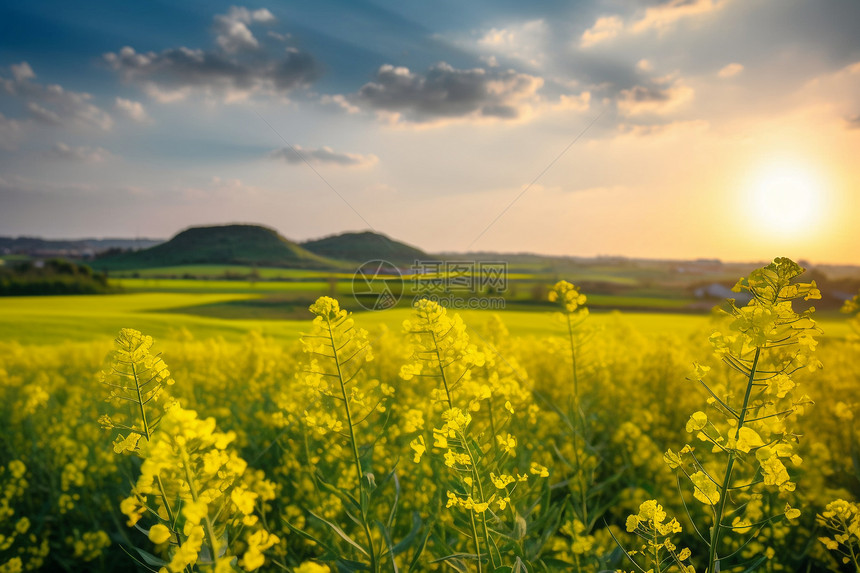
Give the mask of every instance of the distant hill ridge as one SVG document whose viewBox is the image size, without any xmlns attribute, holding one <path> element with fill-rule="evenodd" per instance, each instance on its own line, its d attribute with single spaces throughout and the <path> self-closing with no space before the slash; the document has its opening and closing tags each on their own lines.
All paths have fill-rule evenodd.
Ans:
<svg viewBox="0 0 860 573">
<path fill-rule="evenodd" d="M 98 253 L 112 248 L 131 249 L 147 248 L 163 242 L 163 240 L 147 238 L 130 239 L 120 238 L 110 238 L 98 239 L 94 238 L 72 239 L 46 239 L 35 237 L 21 236 L 17 237 L 0 237 L 0 251 L 7 251 L 12 254 L 20 253 L 25 254 L 47 251 L 67 251 L 76 253 L 85 252 Z"/>
<path fill-rule="evenodd" d="M 398 241 L 393 240 L 385 235 L 368 231 L 362 232 L 349 232 L 303 242 L 300 246 L 315 254 L 329 258 L 353 262 L 363 262 L 375 259 L 382 259 L 398 265 L 410 265 L 417 260 L 428 259 L 429 255 L 420 249 Z"/>
<path fill-rule="evenodd" d="M 105 257 L 93 265 L 98 268 L 116 269 L 187 265 L 192 264 L 231 264 L 299 268 L 339 268 L 342 263 L 311 252 L 278 234 L 275 230 L 257 225 L 231 224 L 233 225 L 192 227 L 181 232 L 168 241 L 147 249 Z"/>
</svg>

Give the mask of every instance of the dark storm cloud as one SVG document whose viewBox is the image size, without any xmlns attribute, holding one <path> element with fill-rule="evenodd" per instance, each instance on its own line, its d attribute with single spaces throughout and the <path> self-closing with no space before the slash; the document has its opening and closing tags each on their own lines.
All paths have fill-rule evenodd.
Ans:
<svg viewBox="0 0 860 573">
<path fill-rule="evenodd" d="M 511 70 L 481 69 L 456 69 L 445 63 L 439 63 L 432 66 L 425 74 L 415 73 L 406 68 L 387 65 L 380 67 L 373 81 L 362 86 L 357 93 L 349 98 L 354 104 L 367 109 L 402 114 L 407 120 L 415 122 L 428 122 L 440 119 L 464 117 L 473 115 L 503 119 L 515 119 L 521 115 L 523 106 L 536 97 L 536 92 L 543 84 L 543 79 Z"/>
</svg>

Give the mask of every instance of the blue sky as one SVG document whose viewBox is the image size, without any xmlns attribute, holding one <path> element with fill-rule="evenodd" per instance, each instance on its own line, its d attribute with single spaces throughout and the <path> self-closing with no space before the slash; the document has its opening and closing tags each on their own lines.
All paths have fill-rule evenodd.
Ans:
<svg viewBox="0 0 860 573">
<path fill-rule="evenodd" d="M 369 227 L 432 251 L 495 250 L 581 255 L 763 259 L 781 255 L 831 262 L 859 262 L 860 234 L 848 213 L 860 212 L 856 159 L 860 134 L 860 3 L 853 1 L 746 0 L 577 1 L 573 2 L 327 2 L 251 3 L 211 2 L 33 2 L 0 4 L 0 231 L 1 235 L 167 237 L 191 225 L 245 222 L 265 224 L 296 240 Z"/>
</svg>

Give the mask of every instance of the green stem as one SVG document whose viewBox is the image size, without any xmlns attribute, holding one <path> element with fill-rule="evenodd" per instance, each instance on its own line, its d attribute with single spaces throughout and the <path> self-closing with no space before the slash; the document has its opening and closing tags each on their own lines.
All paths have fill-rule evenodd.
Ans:
<svg viewBox="0 0 860 573">
<path fill-rule="evenodd" d="M 131 368 L 134 379 L 144 434 L 145 440 L 150 441 L 151 435 L 145 411 L 144 403 L 140 386 L 139 379 L 134 363 L 132 361 Z M 160 492 L 161 497 L 170 521 L 172 530 L 176 523 L 160 474 L 156 476 Z M 177 534 L 177 542 L 180 547 L 182 546 L 180 535 Z"/>
<path fill-rule="evenodd" d="M 176 525 L 176 522 L 174 514 L 172 510 L 160 475 L 156 476 L 160 492 L 168 517 L 171 524 L 171 530 L 173 530 Z M 181 547 L 182 545 L 179 533 L 177 533 L 176 537 L 178 546 Z"/>
<path fill-rule="evenodd" d="M 135 383 L 135 387 L 138 399 L 138 403 L 140 411 L 144 433 L 146 440 L 150 441 L 151 434 L 149 429 L 142 396 L 138 375 L 133 361 L 131 364 L 131 368 Z"/>
<path fill-rule="evenodd" d="M 578 387 L 578 373 L 576 357 L 576 347 L 573 330 L 572 319 L 571 314 L 567 314 L 567 322 L 571 355 L 571 365 L 573 385 L 573 411 L 576 421 L 574 425 L 573 442 L 575 460 L 577 467 L 577 482 L 579 489 L 579 493 L 581 509 L 581 516 L 583 525 L 587 525 L 588 521 L 587 498 L 587 491 L 583 469 L 580 461 L 579 440 L 579 431 L 584 435 L 585 429 L 585 422 L 584 417 L 581 413 L 579 404 Z"/>
<path fill-rule="evenodd" d="M 448 406 L 449 409 L 453 409 L 453 403 L 452 398 L 448 384 L 447 378 L 442 361 L 441 355 L 439 351 L 439 347 L 435 337 L 435 333 L 431 328 L 430 332 L 437 361 L 446 395 Z"/>
<path fill-rule="evenodd" d="M 470 508 L 470 518 L 473 537 L 475 548 L 477 565 L 478 569 L 478 573 L 482 572 L 481 554 L 480 551 L 479 538 L 476 527 L 475 522 L 474 510 Z"/>
<path fill-rule="evenodd" d="M 485 502 L 484 494 L 480 478 L 475 463 L 475 459 L 467 443 L 467 437 L 465 431 L 462 435 L 464 446 L 469 457 L 472 470 L 473 482 L 477 487 L 481 505 Z M 491 562 L 492 568 L 495 569 L 496 567 L 494 558 L 490 549 L 490 542 L 489 533 L 484 512 L 481 515 L 482 526 L 483 524 L 484 535 L 488 550 L 488 554 Z M 479 572 L 481 566 L 479 557 Z"/>
<path fill-rule="evenodd" d="M 438 344 L 434 332 L 431 328 L 430 332 L 440 374 L 446 394 L 447 401 L 449 409 L 453 409 L 453 402 Z M 473 478 L 473 482 L 477 485 L 480 499 L 480 503 L 484 503 L 484 497 L 482 487 L 475 464 L 475 460 L 467 443 L 467 436 L 464 430 L 462 434 L 463 443 L 471 463 Z M 482 567 L 480 556 L 479 539 L 474 521 L 474 511 L 470 509 L 470 514 L 476 551 L 478 567 L 478 572 L 481 573 Z M 493 556 L 491 551 L 489 551 L 489 534 L 486 522 L 486 518 L 482 515 L 482 521 L 485 537 L 488 547 L 488 551 L 493 568 L 495 568 Z"/>
<path fill-rule="evenodd" d="M 571 315 L 567 314 L 567 322 L 571 352 L 571 364 L 573 380 L 573 391 L 574 403 L 578 410 L 578 377 L 576 360 L 575 345 Z"/>
<path fill-rule="evenodd" d="M 361 465 L 360 457 L 353 425 L 351 408 L 344 381 L 341 364 L 339 359 L 337 347 L 334 338 L 331 321 L 327 321 L 328 332 L 343 399 L 356 471 L 358 479 L 359 495 L 361 509 L 362 525 L 369 545 L 370 561 L 371 570 L 375 572 L 379 571 L 373 539 L 368 523 L 366 509 L 364 501 L 365 497 L 365 492 L 363 480 L 364 476 Z"/>
<path fill-rule="evenodd" d="M 850 538 L 850 532 L 849 535 L 849 539 L 844 542 L 849 552 L 856 571 L 860 572 L 860 563 L 858 563 L 858 554 L 855 552 L 853 544 Z M 840 516 L 840 521 L 842 526 L 842 530 L 849 533 L 850 529 L 849 524 Z"/>
<path fill-rule="evenodd" d="M 190 471 L 190 460 L 188 454 L 184 449 L 180 449 L 187 482 L 194 502 L 198 503 L 198 493 L 196 483 Z M 204 517 L 204 526 L 206 538 L 210 548 L 212 563 L 216 563 L 218 550 L 215 542 L 215 538 L 213 527 L 209 517 L 208 508 Z"/>
<path fill-rule="evenodd" d="M 490 397 L 488 401 L 488 410 L 490 426 L 492 436 L 491 441 L 492 446 L 495 453 L 498 454 L 498 449 L 499 447 L 498 442 L 496 439 L 496 427 L 494 419 L 493 410 L 492 397 Z"/>
<path fill-rule="evenodd" d="M 728 496 L 735 459 L 735 450 L 730 451 L 722 486 L 720 492 L 721 496 L 715 511 L 708 557 L 707 573 L 716 573 L 716 567 L 719 559 L 717 551 L 722 528 L 721 524 Z M 761 347 L 757 347 L 749 375 L 742 408 L 739 413 L 739 418 L 734 441 L 738 440 L 740 430 L 744 424 L 761 350 Z"/>
</svg>

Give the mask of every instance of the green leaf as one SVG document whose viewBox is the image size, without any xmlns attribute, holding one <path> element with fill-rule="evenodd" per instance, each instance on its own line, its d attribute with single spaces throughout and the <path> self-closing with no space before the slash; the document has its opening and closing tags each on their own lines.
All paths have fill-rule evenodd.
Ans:
<svg viewBox="0 0 860 573">
<path fill-rule="evenodd" d="M 527 530 L 527 525 L 525 520 L 522 516 L 517 513 L 516 515 L 513 533 L 514 538 L 519 541 L 525 538 Z"/>
<path fill-rule="evenodd" d="M 393 479 L 395 491 L 395 495 L 392 504 L 391 509 L 387 523 L 387 528 L 390 529 L 393 527 L 396 517 L 400 496 L 400 483 L 394 469 L 384 481 L 387 482 L 389 478 Z"/>
<path fill-rule="evenodd" d="M 762 555 L 762 556 L 741 573 L 753 573 L 758 570 L 759 566 L 768 559 L 766 555 Z M 716 563 L 719 564 L 719 561 Z"/>
<path fill-rule="evenodd" d="M 311 511 L 308 511 L 310 515 L 328 526 L 339 536 L 345 541 L 359 551 L 363 555 L 369 558 L 369 555 L 365 549 L 348 535 L 337 525 L 316 514 Z"/>
<path fill-rule="evenodd" d="M 392 569 L 394 573 L 399 573 L 399 569 L 396 562 L 392 548 L 392 544 L 390 535 L 389 531 L 382 522 L 376 520 L 376 524 L 382 534 L 383 539 L 386 545 L 387 553 L 390 557 L 391 561 Z"/>
<path fill-rule="evenodd" d="M 336 561 L 338 571 L 365 571 L 370 570 L 370 566 L 364 563 L 350 560 L 343 558 L 338 558 Z"/>
<path fill-rule="evenodd" d="M 284 520 L 285 525 L 293 532 L 306 539 L 317 544 L 325 549 L 329 552 L 335 555 L 338 553 L 337 551 L 326 543 L 320 540 L 316 537 L 309 533 L 292 525 L 288 521 Z"/>
<path fill-rule="evenodd" d="M 516 561 L 512 569 L 512 573 L 526 573 L 527 569 L 520 557 L 517 557 Z"/>
<path fill-rule="evenodd" d="M 317 471 L 317 481 L 324 490 L 337 496 L 342 501 L 349 506 L 351 506 L 356 511 L 361 512 L 362 508 L 358 500 L 348 492 L 325 481 L 321 474 Z"/>
<path fill-rule="evenodd" d="M 539 560 L 541 564 L 553 571 L 572 570 L 574 566 L 573 564 L 556 558 L 543 558 Z"/>
<path fill-rule="evenodd" d="M 149 565 L 157 567 L 161 567 L 166 566 L 168 562 L 144 550 L 137 547 L 133 547 L 143 560 Z"/>
<path fill-rule="evenodd" d="M 420 529 L 423 523 L 418 512 L 414 511 L 412 518 L 412 526 L 409 532 L 396 544 L 392 548 L 393 555 L 398 555 L 408 549 L 411 544 L 417 536 Z"/>
<path fill-rule="evenodd" d="M 423 537 L 419 543 L 413 555 L 409 568 L 410 572 L 414 570 L 418 564 L 427 544 L 427 542 L 432 532 L 432 528 L 429 524 Z"/>
<path fill-rule="evenodd" d="M 468 569 L 461 559 L 466 558 L 474 561 L 478 560 L 476 554 L 462 553 L 456 553 L 449 555 L 434 560 L 430 562 L 431 564 L 436 563 L 444 563 L 461 573 L 468 573 Z"/>
</svg>

